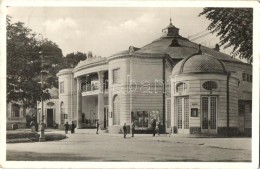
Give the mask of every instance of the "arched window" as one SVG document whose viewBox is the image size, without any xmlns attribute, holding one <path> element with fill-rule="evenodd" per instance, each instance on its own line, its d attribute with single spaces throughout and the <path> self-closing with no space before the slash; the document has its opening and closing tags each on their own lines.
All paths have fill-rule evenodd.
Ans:
<svg viewBox="0 0 260 169">
<path fill-rule="evenodd" d="M 187 88 L 187 84 L 182 82 L 181 82 L 177 84 L 176 87 L 176 92 L 177 92 L 181 93 L 186 92 Z"/>
<path fill-rule="evenodd" d="M 207 90 L 211 90 L 209 91 L 216 89 L 217 89 L 217 83 L 213 81 L 206 81 L 208 82 L 204 82 L 202 85 L 203 88 Z"/>
<path fill-rule="evenodd" d="M 120 125 L 120 109 L 119 105 L 120 107 L 119 101 L 119 97 L 117 94 L 115 97 L 114 95 L 113 104 L 113 124 L 116 125 Z"/>
</svg>

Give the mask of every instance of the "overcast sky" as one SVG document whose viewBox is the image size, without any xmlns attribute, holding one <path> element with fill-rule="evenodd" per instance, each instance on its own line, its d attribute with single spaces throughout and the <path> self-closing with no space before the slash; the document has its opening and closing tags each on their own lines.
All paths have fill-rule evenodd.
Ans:
<svg viewBox="0 0 260 169">
<path fill-rule="evenodd" d="M 103 57 L 109 56 L 120 51 L 128 49 L 129 46 L 141 47 L 153 41 L 161 36 L 161 30 L 169 25 L 169 20 L 171 15 L 173 25 L 179 28 L 182 36 L 187 37 L 195 34 L 204 31 L 210 23 L 204 16 L 198 17 L 198 14 L 204 9 L 200 8 L 155 8 L 131 7 L 133 8 L 121 7 L 114 8 L 108 7 L 9 7 L 7 11 L 8 15 L 12 16 L 14 22 L 20 21 L 25 23 L 25 26 L 31 28 L 34 32 L 42 34 L 44 38 L 47 38 L 57 44 L 62 50 L 64 56 L 69 53 L 78 51 L 87 53 L 88 51 L 92 51 L 94 55 L 99 55 Z M 210 35 L 195 41 L 196 42 L 207 46 L 214 47 L 218 40 L 214 35 Z M 230 53 L 226 49 L 225 53 Z"/>
</svg>

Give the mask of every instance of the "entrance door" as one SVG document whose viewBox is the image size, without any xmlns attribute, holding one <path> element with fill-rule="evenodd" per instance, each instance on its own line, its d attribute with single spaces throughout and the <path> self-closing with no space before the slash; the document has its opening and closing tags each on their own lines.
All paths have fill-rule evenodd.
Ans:
<svg viewBox="0 0 260 169">
<path fill-rule="evenodd" d="M 104 110 L 104 128 L 106 129 L 108 126 L 108 107 L 105 107 Z"/>
<path fill-rule="evenodd" d="M 53 127 L 54 120 L 53 119 L 53 109 L 47 109 L 47 127 Z"/>
<path fill-rule="evenodd" d="M 202 129 L 202 133 L 217 133 L 217 97 L 215 96 L 203 96 L 202 99 L 202 109 L 201 107 L 202 113 L 202 125 L 201 123 Z"/>
<path fill-rule="evenodd" d="M 120 111 L 119 106 L 120 106 L 119 101 L 119 96 L 116 95 L 114 98 L 113 103 L 113 125 L 120 125 L 120 113 L 119 115 Z"/>
<path fill-rule="evenodd" d="M 177 119 L 178 129 L 178 133 L 189 133 L 189 98 L 187 97 L 178 97 L 176 98 L 177 106 Z"/>
</svg>

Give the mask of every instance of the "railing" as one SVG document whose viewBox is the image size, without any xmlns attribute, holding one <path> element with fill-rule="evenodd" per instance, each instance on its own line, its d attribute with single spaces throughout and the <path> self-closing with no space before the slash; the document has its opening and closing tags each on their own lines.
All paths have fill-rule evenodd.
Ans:
<svg viewBox="0 0 260 169">
<path fill-rule="evenodd" d="M 94 91 L 99 90 L 99 85 L 82 85 L 81 90 L 82 88 L 82 92 Z M 108 91 L 108 87 L 104 87 L 104 91 L 107 92 Z"/>
</svg>

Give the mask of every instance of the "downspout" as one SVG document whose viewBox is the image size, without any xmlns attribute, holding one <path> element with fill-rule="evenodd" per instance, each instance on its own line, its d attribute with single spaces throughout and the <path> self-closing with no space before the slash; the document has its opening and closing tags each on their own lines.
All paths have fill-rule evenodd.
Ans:
<svg viewBox="0 0 260 169">
<path fill-rule="evenodd" d="M 166 133 L 166 123 L 165 125 L 166 120 L 165 117 L 166 119 L 165 114 L 165 95 L 166 97 L 165 92 L 165 60 L 166 56 L 164 56 L 163 59 L 163 133 Z"/>
<path fill-rule="evenodd" d="M 227 97 L 227 126 L 226 135 L 229 136 L 229 86 L 230 76 L 230 72 L 227 72 L 227 87 L 226 85 L 227 89 L 227 95 L 226 93 Z"/>
</svg>

